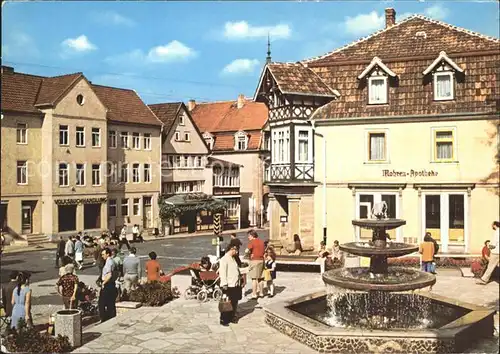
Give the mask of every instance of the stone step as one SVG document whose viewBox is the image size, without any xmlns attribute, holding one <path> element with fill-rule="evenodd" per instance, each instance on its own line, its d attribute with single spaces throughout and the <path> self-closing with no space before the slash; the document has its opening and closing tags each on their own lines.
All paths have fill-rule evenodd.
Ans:
<svg viewBox="0 0 500 354">
<path fill-rule="evenodd" d="M 32 245 L 37 244 L 48 242 L 49 240 L 47 236 L 43 234 L 29 234 L 31 235 L 27 235 L 27 237 L 28 245 Z"/>
</svg>

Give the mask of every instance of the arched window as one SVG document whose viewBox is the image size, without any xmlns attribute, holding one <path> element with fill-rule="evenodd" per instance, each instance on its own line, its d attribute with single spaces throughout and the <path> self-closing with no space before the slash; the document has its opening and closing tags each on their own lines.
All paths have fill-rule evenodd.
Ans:
<svg viewBox="0 0 500 354">
<path fill-rule="evenodd" d="M 248 146 L 248 135 L 243 131 L 238 131 L 235 135 L 235 150 L 247 150 Z"/>
</svg>

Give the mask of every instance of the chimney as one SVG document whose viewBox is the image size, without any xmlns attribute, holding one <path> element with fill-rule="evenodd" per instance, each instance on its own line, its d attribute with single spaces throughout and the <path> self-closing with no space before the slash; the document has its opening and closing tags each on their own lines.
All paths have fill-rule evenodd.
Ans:
<svg viewBox="0 0 500 354">
<path fill-rule="evenodd" d="M 196 101 L 192 99 L 193 100 L 189 100 L 188 103 L 188 111 L 190 111 L 190 112 L 194 109 L 196 105 Z"/>
<path fill-rule="evenodd" d="M 237 103 L 237 108 L 240 109 L 244 106 L 245 102 L 245 96 L 243 94 L 239 94 L 238 96 Z"/>
<path fill-rule="evenodd" d="M 4 73 L 14 73 L 14 69 L 13 67 L 5 66 L 2 65 L 1 67 L 1 71 L 2 75 Z"/>
<path fill-rule="evenodd" d="M 386 26 L 385 27 L 386 29 L 391 27 L 395 25 L 396 21 L 396 11 L 392 8 L 386 8 L 385 11 Z"/>
</svg>

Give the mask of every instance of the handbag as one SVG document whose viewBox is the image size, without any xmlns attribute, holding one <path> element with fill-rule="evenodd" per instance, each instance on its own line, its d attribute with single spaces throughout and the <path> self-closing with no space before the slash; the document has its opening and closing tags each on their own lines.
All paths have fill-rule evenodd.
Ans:
<svg viewBox="0 0 500 354">
<path fill-rule="evenodd" d="M 219 312 L 223 313 L 227 312 L 231 312 L 233 311 L 233 307 L 231 302 L 228 297 L 224 298 L 224 297 L 220 300 L 219 305 Z"/>
<path fill-rule="evenodd" d="M 264 269 L 263 273 L 263 277 L 264 281 L 270 281 L 272 280 L 271 271 L 270 269 Z"/>
</svg>

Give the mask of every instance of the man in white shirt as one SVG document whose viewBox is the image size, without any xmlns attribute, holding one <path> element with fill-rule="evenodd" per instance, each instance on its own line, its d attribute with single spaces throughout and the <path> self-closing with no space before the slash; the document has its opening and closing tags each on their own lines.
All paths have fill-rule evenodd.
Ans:
<svg viewBox="0 0 500 354">
<path fill-rule="evenodd" d="M 237 247 L 234 245 L 230 245 L 229 248 L 225 254 L 219 261 L 219 267 L 218 271 L 220 279 L 220 285 L 223 290 L 223 292 L 230 300 L 232 307 L 232 311 L 228 312 L 221 312 L 220 317 L 220 324 L 224 326 L 228 326 L 230 322 L 234 323 L 238 322 L 235 317 L 237 310 L 238 301 L 242 298 L 242 291 L 240 285 L 240 271 L 237 263 L 235 259 L 237 252 Z"/>
<path fill-rule="evenodd" d="M 499 266 L 500 254 L 500 222 L 495 221 L 491 224 L 494 232 L 491 244 L 495 247 L 491 251 L 490 257 L 489 259 L 487 268 L 484 274 L 481 279 L 476 283 L 482 285 L 486 285 L 489 281 L 492 274 L 496 267 Z"/>
<path fill-rule="evenodd" d="M 65 246 L 65 255 L 70 257 L 73 258 L 74 258 L 74 249 L 73 236 L 69 236 Z"/>
</svg>

